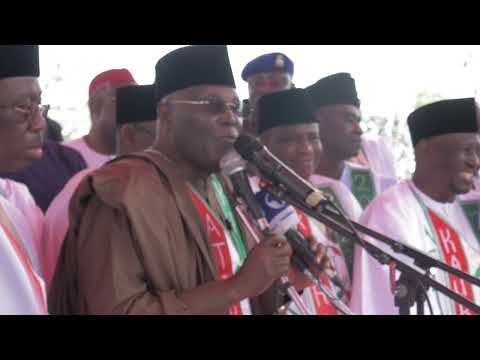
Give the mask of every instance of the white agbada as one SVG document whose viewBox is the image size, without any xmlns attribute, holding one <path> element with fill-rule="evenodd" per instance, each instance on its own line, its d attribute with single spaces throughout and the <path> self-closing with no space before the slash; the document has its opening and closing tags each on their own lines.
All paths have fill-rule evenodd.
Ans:
<svg viewBox="0 0 480 360">
<path fill-rule="evenodd" d="M 396 178 L 395 159 L 391 142 L 385 137 L 375 137 L 366 134 L 362 136 L 362 141 L 361 150 L 363 154 L 361 154 L 350 161 L 353 163 L 371 168 L 374 173 L 392 178 Z M 364 155 L 364 158 L 361 156 Z"/>
<path fill-rule="evenodd" d="M 24 242 L 25 247 L 36 271 L 41 274 L 41 270 L 39 260 L 39 246 L 43 235 L 44 215 L 42 211 L 37 205 L 26 185 L 9 179 L 0 178 L 0 196 L 8 202 L 2 202 L 5 210 L 15 225 L 17 230 L 20 234 Z"/>
<path fill-rule="evenodd" d="M 406 180 L 401 182 L 376 198 L 365 210 L 361 220 L 362 224 L 399 241 L 406 243 L 446 262 L 444 255 L 453 258 L 454 249 L 453 237 L 449 230 L 441 232 L 442 236 L 440 242 L 425 209 L 427 208 L 433 211 L 453 228 L 459 236 L 461 245 L 459 251 L 463 251 L 466 260 L 469 273 L 473 275 L 478 274 L 480 266 L 480 246 L 469 226 L 465 216 L 457 201 L 453 203 L 440 203 L 433 200 L 424 194 L 415 186 L 411 180 Z M 394 299 L 391 291 L 388 267 L 381 265 L 361 248 L 356 246 L 354 262 L 354 274 L 351 303 L 351 307 L 354 312 L 362 314 L 398 314 L 398 310 L 394 305 Z M 455 314 L 453 302 L 435 290 L 429 289 L 428 295 L 433 307 L 434 314 Z M 432 268 L 432 274 L 436 280 L 449 287 L 449 277 L 442 271 Z M 479 288 L 473 287 L 473 295 L 477 304 L 480 299 Z M 390 251 L 389 247 L 367 237 L 366 240 Z M 425 313 L 429 314 L 428 306 L 425 302 Z M 415 314 L 417 308 L 413 307 L 410 313 Z M 408 261 L 413 263 L 410 259 L 400 256 Z"/>
<path fill-rule="evenodd" d="M 107 155 L 101 154 L 91 149 L 85 141 L 84 137 L 63 143 L 63 145 L 67 146 L 76 150 L 81 154 L 87 164 L 88 168 L 92 167 L 96 168 L 113 159 L 116 155 Z"/>
<path fill-rule="evenodd" d="M 0 194 L 0 204 L 1 210 L 5 216 L 5 220 L 0 214 L 0 251 L 2 255 L 0 265 L 0 314 L 17 315 L 35 315 L 46 314 L 46 295 L 44 283 L 38 272 L 33 265 L 33 260 L 30 254 L 32 250 L 27 247 L 32 246 L 33 242 L 29 230 L 28 224 L 20 211 L 16 208 L 4 197 Z"/>
<path fill-rule="evenodd" d="M 67 183 L 62 190 L 54 199 L 47 210 L 44 221 L 43 234 L 39 248 L 39 253 L 41 261 L 41 267 L 45 282 L 48 290 L 50 285 L 56 265 L 57 259 L 69 226 L 69 203 L 75 191 L 82 180 L 89 174 L 98 168 L 87 168 L 74 175 Z"/>
</svg>

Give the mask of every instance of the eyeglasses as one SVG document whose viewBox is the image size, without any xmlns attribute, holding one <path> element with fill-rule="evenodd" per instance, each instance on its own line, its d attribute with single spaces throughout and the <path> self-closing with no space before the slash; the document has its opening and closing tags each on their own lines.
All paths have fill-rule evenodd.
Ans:
<svg viewBox="0 0 480 360">
<path fill-rule="evenodd" d="M 242 105 L 239 103 L 231 103 L 225 102 L 220 99 L 212 99 L 210 100 L 200 100 L 196 101 L 192 100 L 173 100 L 167 102 L 169 103 L 178 104 L 202 105 L 207 106 L 209 112 L 213 114 L 224 114 L 227 110 L 231 111 L 234 115 L 238 117 L 242 117 Z"/>
<path fill-rule="evenodd" d="M 42 115 L 49 107 L 49 105 L 43 105 L 39 103 L 31 102 L 17 105 L 4 106 L 0 105 L 0 109 L 12 110 L 18 113 L 22 116 L 22 122 L 29 122 L 40 112 Z"/>
</svg>

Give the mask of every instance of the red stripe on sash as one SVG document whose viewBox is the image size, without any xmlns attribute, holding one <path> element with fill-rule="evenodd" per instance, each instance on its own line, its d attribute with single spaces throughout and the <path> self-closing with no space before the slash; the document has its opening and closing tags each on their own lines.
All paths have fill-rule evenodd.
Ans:
<svg viewBox="0 0 480 360">
<path fill-rule="evenodd" d="M 315 308 L 316 314 L 319 315 L 336 315 L 337 313 L 335 308 L 331 302 L 326 296 L 318 287 L 317 285 L 313 285 L 309 287 L 311 292 Z M 303 212 L 298 209 L 296 209 L 297 214 L 299 218 L 299 223 L 297 227 L 298 231 L 302 233 L 303 236 L 307 237 L 312 236 L 312 233 L 309 222 L 306 216 Z M 329 289 L 332 289 L 330 282 L 326 274 L 322 272 L 319 277 L 320 280 L 325 287 Z"/>
<path fill-rule="evenodd" d="M 45 294 L 40 282 L 37 276 L 34 272 L 31 264 L 24 250 L 15 238 L 13 234 L 7 226 L 1 225 L 5 233 L 7 238 L 12 246 L 24 269 L 34 291 L 35 296 L 39 305 L 41 314 L 46 314 L 46 305 Z"/>
<path fill-rule="evenodd" d="M 436 213 L 429 209 L 428 210 L 428 214 L 435 230 L 444 261 L 450 266 L 469 274 L 468 263 L 461 244 L 460 239 L 456 231 L 439 217 Z M 455 292 L 474 302 L 474 298 L 472 285 L 466 281 L 452 274 L 448 274 L 449 284 L 450 289 Z M 472 311 L 457 302 L 454 302 L 454 310 L 456 315 L 475 315 Z"/>
<path fill-rule="evenodd" d="M 223 227 L 220 223 L 210 211 L 198 195 L 193 190 L 189 188 L 193 200 L 200 214 L 200 216 L 210 238 L 216 266 L 219 275 L 222 280 L 230 278 L 233 274 L 233 266 L 227 242 L 227 238 Z M 229 315 L 243 315 L 240 303 L 229 306 Z"/>
</svg>

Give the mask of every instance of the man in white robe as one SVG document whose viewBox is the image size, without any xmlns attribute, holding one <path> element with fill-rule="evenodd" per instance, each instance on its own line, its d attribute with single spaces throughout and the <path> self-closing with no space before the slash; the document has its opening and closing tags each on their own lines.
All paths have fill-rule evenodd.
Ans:
<svg viewBox="0 0 480 360">
<path fill-rule="evenodd" d="M 45 121 L 41 113 L 41 90 L 38 82 L 39 72 L 39 61 L 38 46 L 34 45 L 16 46 L 0 46 L 0 171 L 18 171 L 30 165 L 33 161 L 42 157 L 42 134 L 45 128 Z M 4 191 L 0 197 L 0 249 L 2 256 L 0 267 L 0 314 L 47 314 L 46 297 L 44 283 L 38 272 L 38 265 L 35 252 L 34 235 L 28 219 L 23 212 L 14 205 L 8 198 L 9 194 Z"/>
<path fill-rule="evenodd" d="M 347 186 L 363 208 L 378 194 L 384 191 L 396 182 L 395 176 L 387 168 L 380 171 L 380 163 L 388 162 L 387 160 L 380 162 L 373 154 L 379 151 L 370 151 L 368 161 L 354 163 L 350 160 L 362 154 L 362 146 L 368 144 L 363 137 L 363 133 L 360 125 L 361 117 L 360 102 L 358 98 L 354 80 L 348 73 L 338 73 L 321 79 L 306 89 L 310 95 L 315 109 L 315 116 L 319 124 L 322 148 L 319 152 L 319 160 L 315 174 L 322 175 L 342 182 Z M 371 150 L 376 147 L 369 145 L 364 148 Z"/>
<path fill-rule="evenodd" d="M 478 275 L 480 266 L 480 246 L 457 199 L 458 195 L 468 193 L 472 188 L 480 166 L 480 141 L 477 106 L 473 98 L 465 99 L 447 100 L 427 105 L 414 111 L 407 119 L 413 143 L 415 147 L 416 169 L 412 179 L 403 181 L 377 197 L 364 212 L 361 221 L 364 225 L 399 241 L 407 244 L 443 261 L 449 265 L 472 275 Z M 389 267 L 381 265 L 359 246 L 355 248 L 353 289 L 351 304 L 354 311 L 364 314 L 398 314 L 399 310 L 395 305 L 390 276 Z M 480 302 L 480 294 L 478 288 L 455 276 L 450 276 L 443 271 L 432 269 L 432 275 L 439 282 L 476 303 Z M 457 303 L 435 290 L 429 289 L 428 296 L 433 308 L 433 314 L 472 314 L 469 309 Z M 366 240 L 386 249 L 390 248 L 367 236 Z M 411 264 L 411 258 L 400 256 Z M 425 314 L 430 313 L 425 302 Z M 413 307 L 410 312 L 414 314 L 417 308 Z"/>
</svg>

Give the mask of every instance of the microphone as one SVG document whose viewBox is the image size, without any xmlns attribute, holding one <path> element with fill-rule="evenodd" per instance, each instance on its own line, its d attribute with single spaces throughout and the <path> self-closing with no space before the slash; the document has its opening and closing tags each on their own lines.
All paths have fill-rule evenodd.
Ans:
<svg viewBox="0 0 480 360">
<path fill-rule="evenodd" d="M 294 208 L 290 205 L 283 201 L 278 199 L 263 188 L 254 195 L 255 196 L 263 211 L 273 233 L 285 236 L 292 247 L 295 256 L 299 258 L 303 264 L 318 268 L 319 266 L 315 261 L 315 254 L 310 250 L 308 241 L 305 238 L 296 228 L 300 220 Z M 304 269 L 298 269 L 303 272 Z"/>
<path fill-rule="evenodd" d="M 232 149 L 220 160 L 220 167 L 222 174 L 229 177 L 233 185 L 238 197 L 242 198 L 246 204 L 248 210 L 252 215 L 261 231 L 264 233 L 270 232 L 269 225 L 262 210 L 257 202 L 250 185 L 245 169 L 246 163 L 236 151 Z M 287 276 L 282 276 L 281 281 L 291 299 L 298 307 L 302 315 L 309 315 L 309 311 L 301 297 L 290 283 Z M 237 211 L 257 243 L 260 241 L 253 230 L 249 227 L 249 222 L 242 214 L 237 205 Z M 292 257 L 292 262 L 296 263 L 294 262 Z"/>
<path fill-rule="evenodd" d="M 318 267 L 315 261 L 315 256 L 309 247 L 308 242 L 295 228 L 300 221 L 293 207 L 284 202 L 277 199 L 271 195 L 264 189 L 255 195 L 252 190 L 245 169 L 246 163 L 236 151 L 232 149 L 220 160 L 220 167 L 222 174 L 230 178 L 238 196 L 244 200 L 251 214 L 256 221 L 262 232 L 272 231 L 274 233 L 284 235 L 292 247 L 293 251 L 293 255 L 291 259 L 293 266 L 303 273 L 312 276 L 309 270 L 309 266 L 313 266 Z M 316 281 L 321 290 L 329 297 L 337 308 L 344 313 L 350 313 L 349 309 L 333 295 L 316 279 L 312 278 Z M 328 276 L 333 283 L 343 292 L 345 292 L 344 286 L 337 276 Z M 301 299 L 295 299 L 299 296 L 290 286 L 288 291 L 293 300 L 301 307 L 303 303 Z M 288 284 L 288 279 L 284 278 L 283 282 Z M 267 198 L 266 202 L 261 200 Z"/>
<path fill-rule="evenodd" d="M 276 157 L 256 138 L 247 134 L 241 134 L 234 143 L 235 150 L 240 154 L 242 158 L 253 163 L 265 178 L 273 183 L 282 185 L 290 193 L 304 202 L 310 207 L 314 209 L 323 203 L 328 202 L 328 198 L 319 190 L 315 188 Z"/>
<path fill-rule="evenodd" d="M 244 200 L 246 206 L 251 215 L 260 227 L 262 231 L 266 231 L 269 226 L 262 209 L 257 201 L 249 183 L 248 176 L 245 170 L 248 163 L 233 149 L 231 149 L 220 159 L 220 165 L 221 173 L 226 176 L 229 177 L 233 185 L 235 191 L 240 198 Z"/>
<path fill-rule="evenodd" d="M 259 225 L 262 231 L 270 231 L 275 234 L 285 236 L 292 248 L 295 260 L 293 263 L 302 273 L 308 266 L 319 266 L 315 262 L 315 256 L 309 247 L 308 241 L 295 229 L 299 222 L 299 219 L 293 207 L 273 196 L 264 189 L 262 189 L 256 194 L 253 193 L 245 169 L 247 162 L 233 149 L 223 156 L 220 162 L 220 167 L 222 174 L 229 177 L 237 194 L 244 200 L 252 216 Z"/>
<path fill-rule="evenodd" d="M 292 263 L 300 272 L 304 272 L 310 268 L 315 268 L 321 272 L 320 265 L 316 263 L 316 256 L 310 248 L 308 242 L 305 238 L 296 228 L 300 220 L 294 208 L 284 201 L 277 198 L 265 189 L 261 189 L 261 191 L 255 194 L 256 197 L 265 214 L 266 219 L 270 223 L 270 227 L 274 233 L 284 235 L 292 247 L 294 254 L 292 258 Z M 337 275 L 332 276 L 328 274 L 330 281 L 340 289 L 344 294 L 346 290 L 343 284 Z"/>
</svg>

